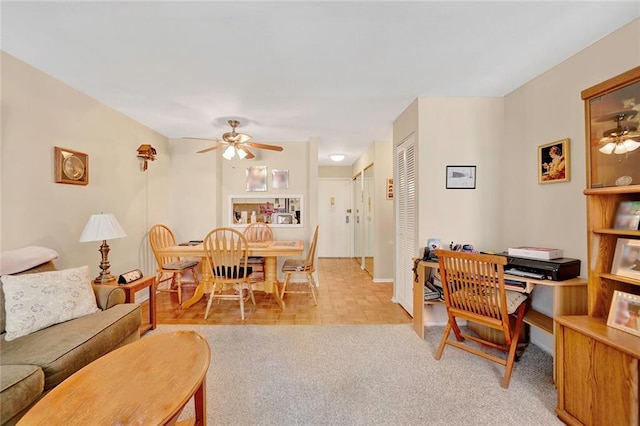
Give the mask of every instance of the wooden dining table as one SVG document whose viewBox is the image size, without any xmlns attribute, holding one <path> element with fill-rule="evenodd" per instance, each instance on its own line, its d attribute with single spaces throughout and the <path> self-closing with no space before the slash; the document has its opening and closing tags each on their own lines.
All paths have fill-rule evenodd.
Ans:
<svg viewBox="0 0 640 426">
<path fill-rule="evenodd" d="M 264 276 L 264 280 L 263 284 L 265 293 L 272 294 L 279 306 L 284 310 L 285 304 L 281 298 L 278 290 L 277 267 L 277 258 L 280 256 L 301 256 L 304 251 L 304 245 L 303 241 L 291 241 L 275 240 L 277 241 L 255 242 L 249 242 L 248 247 L 248 256 L 265 257 Z M 202 278 L 196 288 L 194 295 L 189 299 L 183 302 L 181 308 L 186 309 L 198 302 L 204 295 L 212 291 L 213 278 L 211 274 L 211 269 L 202 243 L 196 245 L 179 245 L 166 247 L 158 250 L 160 256 L 201 258 Z"/>
</svg>

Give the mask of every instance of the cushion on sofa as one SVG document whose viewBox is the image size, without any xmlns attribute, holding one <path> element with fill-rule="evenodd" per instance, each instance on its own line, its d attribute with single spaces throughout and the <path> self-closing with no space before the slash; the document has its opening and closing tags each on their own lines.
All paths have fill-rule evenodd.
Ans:
<svg viewBox="0 0 640 426">
<path fill-rule="evenodd" d="M 6 329 L 5 340 L 12 340 L 52 325 L 97 312 L 96 298 L 91 285 L 88 266 L 64 270 L 17 276 L 6 275 L 1 277 L 5 301 Z"/>
<path fill-rule="evenodd" d="M 57 270 L 53 262 L 50 261 L 34 267 L 25 271 L 14 274 L 17 275 L 44 272 Z M 2 290 L 2 284 L 0 280 L 0 333 L 5 333 L 5 327 L 6 321 L 5 308 L 4 293 Z"/>
<path fill-rule="evenodd" d="M 41 395 L 44 389 L 44 373 L 38 366 L 32 365 L 0 365 L 0 423 L 3 424 L 37 400 Z"/>
<path fill-rule="evenodd" d="M 0 340 L 0 358 L 3 364 L 30 364 L 39 366 L 43 369 L 45 376 L 45 390 L 51 389 L 75 372 L 91 362 L 122 344 L 132 333 L 137 333 L 141 322 L 140 307 L 135 304 L 124 304 L 115 306 L 107 310 L 59 324 L 10 341 Z"/>
<path fill-rule="evenodd" d="M 48 248 L 36 246 L 28 246 L 20 249 L 0 252 L 0 275 L 13 274 L 27 270 L 47 262 L 58 258 L 58 253 L 54 250 Z"/>
</svg>

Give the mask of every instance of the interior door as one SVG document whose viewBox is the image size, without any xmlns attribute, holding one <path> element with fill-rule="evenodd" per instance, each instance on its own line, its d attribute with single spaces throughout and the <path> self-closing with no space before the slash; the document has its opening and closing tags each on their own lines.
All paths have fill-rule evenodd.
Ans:
<svg viewBox="0 0 640 426">
<path fill-rule="evenodd" d="M 363 188 L 363 216 L 364 222 L 363 226 L 364 236 L 363 248 L 364 268 L 373 278 L 374 270 L 374 205 L 375 201 L 374 168 L 373 164 L 364 169 Z"/>
<path fill-rule="evenodd" d="M 362 178 L 362 174 L 358 173 L 353 180 L 353 224 L 354 230 L 353 237 L 354 257 L 364 270 L 363 259 L 363 240 L 364 236 L 363 205 Z"/>
<path fill-rule="evenodd" d="M 417 239 L 416 212 L 417 199 L 416 176 L 416 157 L 415 136 L 411 135 L 397 146 L 394 151 L 395 171 L 396 175 L 394 181 L 395 187 L 396 241 L 395 275 L 394 290 L 394 298 L 409 314 L 413 316 L 413 284 L 412 259 L 418 251 L 416 243 Z"/>
<path fill-rule="evenodd" d="M 318 221 L 321 231 L 318 238 L 318 257 L 353 257 L 353 228 L 351 214 L 352 185 L 350 179 L 346 179 L 319 179 L 318 186 L 318 200 L 319 210 Z"/>
</svg>

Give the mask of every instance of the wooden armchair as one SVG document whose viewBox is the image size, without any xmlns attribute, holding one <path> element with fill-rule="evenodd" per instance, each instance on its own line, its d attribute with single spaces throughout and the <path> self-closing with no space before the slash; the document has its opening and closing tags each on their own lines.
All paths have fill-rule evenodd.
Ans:
<svg viewBox="0 0 640 426">
<path fill-rule="evenodd" d="M 507 262 L 507 257 L 500 256 L 436 250 L 436 256 L 438 257 L 448 321 L 434 359 L 440 359 L 447 344 L 506 366 L 501 386 L 508 388 L 515 359 L 519 333 L 523 323 L 528 295 L 505 289 L 504 276 L 504 266 Z M 505 344 L 499 344 L 462 332 L 456 322 L 457 318 L 469 321 L 501 331 L 504 335 Z M 506 359 L 501 358 L 462 343 L 466 339 L 507 352 Z M 517 317 L 513 328 L 510 323 L 510 315 L 515 313 Z M 457 340 L 448 339 L 452 329 Z"/>
</svg>

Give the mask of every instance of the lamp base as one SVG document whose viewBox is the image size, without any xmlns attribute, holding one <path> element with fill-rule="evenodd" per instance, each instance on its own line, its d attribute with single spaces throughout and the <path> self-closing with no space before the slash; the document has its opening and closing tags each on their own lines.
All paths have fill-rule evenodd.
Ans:
<svg viewBox="0 0 640 426">
<path fill-rule="evenodd" d="M 92 282 L 95 284 L 102 284 L 115 285 L 116 281 L 116 277 L 112 275 L 99 275 L 99 276 L 95 278 Z"/>
</svg>

